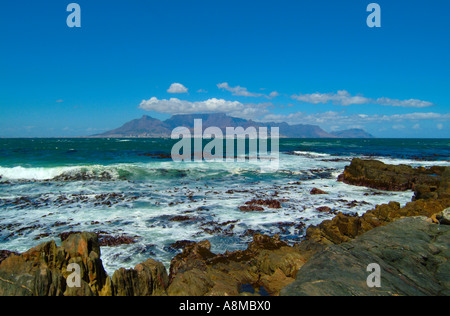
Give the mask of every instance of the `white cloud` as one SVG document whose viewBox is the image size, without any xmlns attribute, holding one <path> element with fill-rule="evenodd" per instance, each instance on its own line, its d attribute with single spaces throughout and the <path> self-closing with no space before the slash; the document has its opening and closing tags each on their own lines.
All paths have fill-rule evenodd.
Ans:
<svg viewBox="0 0 450 316">
<path fill-rule="evenodd" d="M 330 102 L 334 104 L 346 106 L 354 104 L 366 104 L 370 102 L 370 99 L 360 96 L 352 96 L 348 91 L 342 90 L 335 93 L 324 93 L 305 94 L 293 95 L 292 98 L 296 100 L 308 103 L 317 104 L 325 104 Z"/>
<path fill-rule="evenodd" d="M 273 106 L 269 103 L 251 104 L 246 104 L 236 101 L 229 101 L 222 99 L 218 99 L 214 98 L 203 101 L 198 101 L 194 102 L 172 98 L 168 100 L 165 99 L 161 100 L 153 96 L 151 99 L 142 101 L 139 108 L 148 111 L 153 111 L 161 113 L 174 114 L 214 113 L 225 113 L 235 117 L 246 118 L 250 119 L 251 118 L 259 117 L 268 113 L 267 107 Z"/>
<path fill-rule="evenodd" d="M 274 91 L 270 93 L 268 97 L 271 98 L 275 98 L 279 96 L 280 94 L 276 91 Z"/>
<path fill-rule="evenodd" d="M 207 93 L 209 92 L 203 89 L 199 89 L 198 91 L 197 89 L 197 93 Z"/>
<path fill-rule="evenodd" d="M 291 98 L 299 101 L 314 104 L 323 104 L 332 103 L 338 105 L 347 106 L 357 104 L 376 104 L 385 106 L 402 107 L 419 108 L 423 108 L 433 106 L 431 102 L 414 99 L 406 100 L 402 100 L 386 98 L 385 97 L 376 99 L 367 98 L 361 95 L 352 96 L 349 92 L 345 90 L 341 90 L 336 93 L 323 93 L 303 94 L 293 95 Z"/>
<path fill-rule="evenodd" d="M 401 100 L 386 98 L 380 98 L 376 100 L 376 104 L 388 106 L 401 107 L 422 108 L 433 106 L 433 103 L 425 101 L 415 99 L 405 100 Z"/>
<path fill-rule="evenodd" d="M 179 94 L 188 93 L 188 89 L 183 85 L 179 83 L 173 83 L 167 91 L 169 93 L 175 94 Z"/>
<path fill-rule="evenodd" d="M 252 93 L 247 90 L 247 88 L 238 86 L 233 87 L 229 86 L 229 84 L 225 82 L 226 83 L 223 83 L 217 84 L 217 87 L 221 89 L 223 89 L 232 93 L 232 95 L 236 96 L 255 97 L 262 97 L 266 95 L 259 93 Z"/>
<path fill-rule="evenodd" d="M 437 124 L 437 128 L 438 130 L 442 130 L 444 127 L 444 125 L 442 124 Z"/>
</svg>

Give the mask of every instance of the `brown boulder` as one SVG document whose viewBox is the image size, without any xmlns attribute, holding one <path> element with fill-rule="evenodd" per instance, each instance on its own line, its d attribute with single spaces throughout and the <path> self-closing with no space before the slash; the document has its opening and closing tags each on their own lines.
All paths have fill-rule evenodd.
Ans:
<svg viewBox="0 0 450 316">
<path fill-rule="evenodd" d="M 328 194 L 328 193 L 324 191 L 317 188 L 313 188 L 310 193 L 312 195 L 323 195 Z"/>
<path fill-rule="evenodd" d="M 408 203 L 403 209 L 398 202 L 391 202 L 387 204 L 380 205 L 361 216 L 339 213 L 331 220 L 327 220 L 316 226 L 310 226 L 307 230 L 306 239 L 323 245 L 340 244 L 351 240 L 377 227 L 383 226 L 389 223 L 402 218 L 407 217 L 424 216 L 430 218 L 434 215 L 442 211 L 450 206 L 450 199 L 440 200 L 420 200 Z"/>
<path fill-rule="evenodd" d="M 76 295 L 111 295 L 111 283 L 103 267 L 100 257 L 100 250 L 96 234 L 88 233 L 70 235 L 63 243 L 61 247 L 57 247 L 54 241 L 48 242 L 34 248 L 20 255 L 10 256 L 0 264 L 0 296 L 7 295 L 47 296 Z M 67 279 L 73 272 L 68 270 L 68 266 L 73 263 L 79 264 L 80 269 L 81 287 L 71 288 L 67 286 Z"/>
<path fill-rule="evenodd" d="M 413 189 L 418 185 L 424 185 L 434 187 L 439 186 L 440 181 L 446 167 L 432 167 L 428 169 L 422 167 L 416 168 L 405 165 L 387 165 L 382 162 L 374 160 L 363 160 L 355 157 L 350 165 L 346 167 L 343 174 L 339 176 L 338 180 L 351 185 L 363 186 L 381 190 L 394 191 L 404 191 Z"/>
<path fill-rule="evenodd" d="M 169 295 L 179 295 L 198 296 L 207 295 L 232 296 L 239 295 L 243 285 L 248 285 L 256 289 L 264 288 L 269 294 L 277 295 L 282 288 L 294 280 L 295 275 L 298 270 L 305 262 L 304 258 L 297 248 L 289 246 L 280 240 L 278 236 L 271 237 L 255 233 L 253 242 L 249 244 L 248 248 L 242 251 L 228 252 L 218 255 L 211 253 L 209 242 L 189 246 L 184 249 L 183 253 L 174 258 L 171 265 L 170 274 L 171 283 L 168 289 Z"/>
<path fill-rule="evenodd" d="M 166 288 L 167 290 L 169 279 L 165 268 L 162 263 L 150 259 L 139 264 L 133 269 L 126 270 L 122 268 L 116 271 L 115 272 L 112 279 L 114 286 L 114 296 L 158 296 L 167 295 Z"/>
</svg>

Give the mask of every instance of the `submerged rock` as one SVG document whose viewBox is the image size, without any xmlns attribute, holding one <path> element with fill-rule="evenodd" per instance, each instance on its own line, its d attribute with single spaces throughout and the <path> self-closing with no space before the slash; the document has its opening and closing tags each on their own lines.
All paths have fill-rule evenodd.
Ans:
<svg viewBox="0 0 450 316">
<path fill-rule="evenodd" d="M 296 280 L 281 291 L 281 295 L 298 296 L 302 295 L 313 296 L 376 296 L 382 295 L 393 296 L 434 296 L 439 295 L 446 296 L 450 294 L 449 262 L 450 256 L 450 227 L 431 224 L 425 218 L 415 217 L 397 221 L 386 226 L 377 228 L 352 241 L 344 244 L 331 246 L 324 251 L 312 257 L 297 273 Z M 367 284 L 367 280 L 371 272 L 367 272 L 368 265 L 375 263 L 381 267 L 381 288 L 370 288 Z"/>
</svg>

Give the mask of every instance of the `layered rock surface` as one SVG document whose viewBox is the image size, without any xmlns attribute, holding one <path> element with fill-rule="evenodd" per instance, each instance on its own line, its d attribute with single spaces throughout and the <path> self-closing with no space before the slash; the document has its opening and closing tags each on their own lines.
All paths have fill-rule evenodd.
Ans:
<svg viewBox="0 0 450 316">
<path fill-rule="evenodd" d="M 281 295 L 305 296 L 372 296 L 376 295 L 399 296 L 434 296 L 439 295 L 446 296 L 450 295 L 450 226 L 432 224 L 423 217 L 415 217 L 400 220 L 383 227 L 376 228 L 352 241 L 339 245 L 332 245 L 324 251 L 313 256 L 298 272 L 295 281 L 282 290 Z M 380 274 L 381 287 L 370 288 L 367 283 L 370 274 L 367 270 L 368 265 L 376 263 L 381 267 Z"/>
<path fill-rule="evenodd" d="M 104 269 L 100 257 L 100 250 L 97 235 L 93 233 L 72 234 L 58 248 L 54 241 L 45 243 L 19 255 L 15 254 L 8 256 L 0 265 L 0 296 L 68 296 L 79 295 L 83 296 L 104 295 L 111 295 L 112 291 L 111 282 Z M 68 266 L 73 263 L 79 264 L 80 269 L 81 286 L 71 288 L 67 286 L 67 277 L 72 274 L 72 270 L 68 270 Z"/>
</svg>

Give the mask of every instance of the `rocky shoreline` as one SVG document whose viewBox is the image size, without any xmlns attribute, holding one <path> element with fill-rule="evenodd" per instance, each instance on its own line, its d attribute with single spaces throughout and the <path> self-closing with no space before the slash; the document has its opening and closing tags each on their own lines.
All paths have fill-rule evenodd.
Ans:
<svg viewBox="0 0 450 316">
<path fill-rule="evenodd" d="M 403 207 L 395 202 L 378 206 L 361 216 L 339 213 L 332 219 L 307 229 L 305 241 L 290 247 L 277 236 L 272 237 L 256 234 L 246 250 L 216 254 L 212 253 L 209 241 L 183 243 L 184 250 L 172 260 L 169 271 L 160 263 L 151 259 L 139 264 L 133 269 L 119 269 L 111 276 L 107 275 L 102 265 L 100 248 L 101 242 L 98 234 L 78 232 L 65 235 L 60 247 L 53 241 L 38 246 L 22 254 L 1 251 L 0 260 L 0 295 L 55 296 L 59 295 L 104 296 L 148 296 L 152 295 L 197 296 L 280 295 L 448 295 L 449 252 L 448 229 L 450 198 L 450 167 L 414 168 L 407 166 L 390 166 L 377 161 L 354 159 L 338 179 L 344 183 L 391 191 L 414 190 L 415 195 L 412 202 Z M 378 261 L 389 271 L 389 286 L 379 291 L 370 291 L 365 284 L 365 268 L 355 263 L 359 255 Z M 67 287 L 68 266 L 72 263 L 80 264 L 82 284 L 80 288 Z M 422 270 L 404 268 L 414 266 L 424 257 L 433 269 L 424 283 L 417 275 L 421 275 Z M 258 209 L 262 205 L 274 208 L 280 206 L 274 201 L 253 200 L 243 206 L 244 210 Z M 369 249 L 375 244 L 382 245 L 385 252 L 375 253 Z M 133 242 L 124 237 L 117 240 L 106 238 L 102 242 Z M 395 252 L 391 249 L 405 246 L 409 252 Z M 352 279 L 352 270 L 363 282 Z M 311 194 L 325 194 L 323 190 L 317 189 Z M 413 258 L 406 261 L 395 258 Z M 407 243 L 403 235 L 410 236 Z"/>
</svg>

